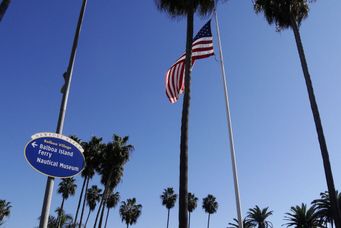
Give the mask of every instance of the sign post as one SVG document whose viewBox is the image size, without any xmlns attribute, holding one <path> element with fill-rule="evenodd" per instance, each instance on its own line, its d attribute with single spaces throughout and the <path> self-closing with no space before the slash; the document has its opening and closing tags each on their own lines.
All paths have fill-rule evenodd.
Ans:
<svg viewBox="0 0 341 228">
<path fill-rule="evenodd" d="M 62 134 L 63 130 L 64 121 L 67 104 L 69 92 L 72 76 L 73 69 L 78 43 L 79 36 L 81 28 L 85 10 L 87 2 L 87 0 L 83 0 L 83 1 L 79 17 L 75 34 L 70 58 L 67 70 L 64 75 L 65 80 L 65 84 L 62 89 L 63 96 L 61 104 L 60 109 L 58 120 L 57 128 L 56 132 L 59 134 Z M 40 220 L 39 228 L 47 228 L 49 214 L 53 190 L 54 181 L 54 177 L 48 175 L 46 186 L 43 205 Z"/>
</svg>

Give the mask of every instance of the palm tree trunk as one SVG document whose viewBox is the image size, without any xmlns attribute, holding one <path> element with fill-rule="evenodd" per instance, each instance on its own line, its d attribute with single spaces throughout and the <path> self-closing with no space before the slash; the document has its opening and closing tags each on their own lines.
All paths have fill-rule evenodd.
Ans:
<svg viewBox="0 0 341 228">
<path fill-rule="evenodd" d="M 331 206 L 335 223 L 336 228 L 341 228 L 341 219 L 340 212 L 338 208 L 334 183 L 333 178 L 332 171 L 330 163 L 328 150 L 324 135 L 321 121 L 317 104 L 315 97 L 313 88 L 311 80 L 309 73 L 307 64 L 301 39 L 299 29 L 296 21 L 292 16 L 291 23 L 292 27 L 295 37 L 297 47 L 306 84 L 308 92 L 311 107 L 318 136 L 320 147 L 325 173 L 328 189 L 329 194 L 331 201 Z"/>
<path fill-rule="evenodd" d="M 86 177 L 87 181 L 86 179 L 86 183 L 85 194 L 84 195 L 82 209 L 80 218 L 79 227 L 80 228 L 81 228 L 83 216 L 85 208 L 86 201 L 88 188 L 89 183 L 90 179 L 89 177 Z"/>
<path fill-rule="evenodd" d="M 83 195 L 86 182 L 87 178 L 86 177 L 82 178 L 84 179 L 83 182 L 81 192 L 79 199 L 77 208 L 74 221 L 73 227 L 76 227 L 77 219 L 78 218 L 78 214 L 82 200 Z"/>
<path fill-rule="evenodd" d="M 10 3 L 10 0 L 3 0 L 0 5 L 0 21 L 1 21 Z"/>
<path fill-rule="evenodd" d="M 209 228 L 210 220 L 210 212 L 208 215 L 208 219 L 207 228 Z"/>
<path fill-rule="evenodd" d="M 103 205 L 104 198 L 104 194 L 101 199 L 100 203 L 96 216 L 94 226 L 94 228 L 96 228 L 97 223 L 100 212 Z M 105 190 L 104 191 L 105 193 Z"/>
<path fill-rule="evenodd" d="M 104 228 L 108 227 L 107 226 L 107 223 L 109 215 L 110 208 L 108 208 L 106 217 L 105 224 Z"/>
<path fill-rule="evenodd" d="M 103 194 L 101 201 L 101 205 L 104 207 L 105 207 L 105 203 L 107 198 L 109 194 L 108 193 L 112 175 L 114 171 L 113 168 L 110 172 L 110 173 L 106 182 Z M 101 207 L 99 207 L 96 217 L 95 224 L 94 223 L 94 228 L 95 228 L 95 227 L 97 223 L 98 217 L 101 210 Z M 102 224 L 103 214 L 103 209 L 100 217 L 99 226 L 100 228 Z"/>
<path fill-rule="evenodd" d="M 57 218 L 58 224 L 58 228 L 59 228 L 61 224 L 60 225 L 61 221 L 61 212 L 62 214 L 65 199 L 63 196 L 61 204 L 60 209 L 58 212 L 58 220 Z"/>
<path fill-rule="evenodd" d="M 104 213 L 105 208 L 106 204 L 106 198 L 103 203 L 102 210 L 101 209 L 101 214 L 99 222 L 99 226 L 97 227 L 102 228 L 102 224 Z"/>
<path fill-rule="evenodd" d="M 170 209 L 168 209 L 167 222 L 167 228 L 169 227 L 169 221 Z"/>
<path fill-rule="evenodd" d="M 85 228 L 88 222 L 89 217 L 91 212 L 90 208 L 88 214 L 85 224 L 86 225 L 84 226 Z"/>
<path fill-rule="evenodd" d="M 98 210 L 95 223 L 96 226 L 97 222 L 97 221 L 99 217 L 99 223 L 98 227 L 101 227 L 102 223 L 103 213 L 104 215 L 104 210 L 106 203 L 107 194 L 108 188 L 108 184 L 109 178 L 105 187 L 103 195 L 101 200 L 101 204 Z"/>
<path fill-rule="evenodd" d="M 193 23 L 194 25 L 193 16 L 193 7 L 190 6 L 187 15 L 187 33 L 186 48 L 185 71 L 185 89 L 184 96 L 182 113 L 181 130 L 180 153 L 180 174 L 179 197 L 179 228 L 187 228 L 188 222 L 187 212 L 188 204 L 187 193 L 188 195 L 188 124 L 190 101 L 190 88 L 191 76 L 192 54 L 193 30 Z M 193 5 L 193 1 L 190 1 L 190 4 Z"/>
<path fill-rule="evenodd" d="M 62 200 L 60 208 L 59 215 L 57 216 L 61 216 L 60 215 L 63 210 L 65 199 L 66 198 L 62 198 Z"/>
</svg>

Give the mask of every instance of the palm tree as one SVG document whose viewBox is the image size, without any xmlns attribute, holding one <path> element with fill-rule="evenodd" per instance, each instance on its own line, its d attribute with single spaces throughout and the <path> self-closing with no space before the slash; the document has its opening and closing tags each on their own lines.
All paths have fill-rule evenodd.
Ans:
<svg viewBox="0 0 341 228">
<path fill-rule="evenodd" d="M 123 137 L 117 136 L 119 135 L 114 134 L 112 141 L 105 146 L 99 169 L 99 173 L 101 174 L 101 183 L 105 186 L 103 195 L 97 214 L 95 222 L 95 227 L 97 223 L 97 219 L 99 218 L 99 227 L 102 227 L 102 223 L 103 219 L 105 206 L 107 199 L 114 189 L 119 183 L 123 175 L 124 170 L 124 166 L 129 159 L 131 153 L 134 149 L 133 145 L 128 144 L 129 138 L 128 136 Z"/>
<path fill-rule="evenodd" d="M 1 226 L 4 222 L 5 218 L 9 216 L 10 214 L 10 208 L 12 207 L 10 202 L 8 202 L 5 200 L 0 200 L 0 224 Z"/>
<path fill-rule="evenodd" d="M 9 5 L 11 0 L 2 0 L 2 1 L 0 5 L 0 21 L 1 21 Z"/>
<path fill-rule="evenodd" d="M 132 199 L 127 199 L 126 201 L 121 203 L 120 209 L 119 211 L 123 222 L 124 220 L 128 228 L 129 226 L 130 225 L 134 224 L 138 221 L 137 220 L 141 214 L 142 210 L 142 205 L 140 204 L 136 204 L 136 199 L 134 198 L 130 198 Z"/>
<path fill-rule="evenodd" d="M 61 222 L 61 214 L 59 213 L 63 212 L 64 202 L 66 200 L 70 197 L 68 196 L 73 196 L 77 187 L 76 183 L 75 185 L 75 180 L 72 176 L 71 178 L 62 178 L 62 180 L 59 184 L 58 193 L 60 193 L 62 196 L 62 200 L 58 216 L 59 225 Z"/>
<path fill-rule="evenodd" d="M 266 220 L 269 218 L 268 217 L 272 215 L 274 211 L 270 211 L 269 212 L 268 207 L 262 209 L 257 206 L 257 204 L 254 208 L 250 208 L 247 214 L 247 221 L 252 225 L 250 226 L 261 228 L 269 228 L 273 227 L 271 222 Z"/>
<path fill-rule="evenodd" d="M 218 204 L 215 197 L 213 195 L 209 194 L 208 195 L 208 196 L 204 198 L 203 197 L 203 202 L 202 206 L 206 213 L 208 213 L 208 219 L 207 228 L 209 228 L 210 220 L 210 215 L 216 213 L 216 212 L 218 208 Z"/>
<path fill-rule="evenodd" d="M 49 216 L 48 227 L 49 228 L 72 228 L 73 220 L 73 219 L 72 215 L 68 214 L 66 214 L 64 210 L 62 208 L 58 207 L 55 211 L 57 213 L 58 217 L 58 218 L 53 217 L 55 216 Z"/>
<path fill-rule="evenodd" d="M 94 136 L 89 140 L 91 141 L 87 142 L 83 142 L 81 143 L 84 150 L 85 163 L 86 163 L 85 167 L 81 173 L 82 178 L 83 176 L 83 181 L 81 193 L 80 195 L 76 213 L 75 218 L 75 223 L 77 222 L 78 214 L 80 207 L 82 199 L 83 198 L 83 202 L 79 224 L 82 224 L 83 217 L 85 208 L 86 200 L 87 197 L 86 194 L 88 192 L 88 188 L 90 179 L 94 176 L 96 170 L 98 170 L 99 165 L 100 161 L 100 157 L 104 146 L 102 142 L 102 138 Z M 84 198 L 83 195 L 83 194 L 85 190 L 85 193 Z"/>
<path fill-rule="evenodd" d="M 187 196 L 188 192 L 188 124 L 190 101 L 191 70 L 192 62 L 192 52 L 194 13 L 198 11 L 200 15 L 206 15 L 212 12 L 214 8 L 215 2 L 214 0 L 188 0 L 184 1 L 164 0 L 155 0 L 157 6 L 161 11 L 165 11 L 172 17 L 180 17 L 187 16 L 186 52 L 185 65 L 185 86 L 183 102 L 181 126 L 180 149 L 180 173 L 179 196 L 179 228 L 186 228 L 188 224 L 187 210 L 188 208 Z"/>
<path fill-rule="evenodd" d="M 317 104 L 307 64 L 301 39 L 299 28 L 303 19 L 307 18 L 309 11 L 309 4 L 307 4 L 313 0 L 283 0 L 279 1 L 271 0 L 255 0 L 255 7 L 256 13 L 263 12 L 269 24 L 275 24 L 278 31 L 290 28 L 293 30 L 304 76 L 306 85 L 308 92 L 311 107 L 317 132 L 324 167 L 328 190 L 331 194 L 331 205 L 337 228 L 341 228 L 341 218 L 337 203 L 333 178 L 326 141 L 324 136 L 323 129 Z"/>
<path fill-rule="evenodd" d="M 196 209 L 197 205 L 198 198 L 192 193 L 189 192 L 188 195 L 188 228 L 190 228 L 190 217 L 192 212 Z"/>
<path fill-rule="evenodd" d="M 235 222 L 231 223 L 229 223 L 227 224 L 231 226 L 227 227 L 228 228 L 240 228 L 239 225 L 239 221 L 235 218 L 232 220 Z M 243 228 L 251 228 L 253 227 L 251 223 L 245 218 L 244 218 L 242 222 L 243 222 Z"/>
<path fill-rule="evenodd" d="M 98 202 L 99 202 L 101 197 L 101 193 L 102 189 L 100 189 L 95 185 L 92 186 L 92 187 L 87 190 L 87 195 L 86 193 L 87 199 L 87 205 L 89 206 L 89 210 L 85 224 L 85 228 L 86 226 L 89 218 L 92 211 L 94 211 Z"/>
<path fill-rule="evenodd" d="M 48 219 L 48 223 L 47 228 L 58 228 L 58 219 L 55 217 L 51 215 L 50 215 Z"/>
<path fill-rule="evenodd" d="M 320 199 L 317 199 L 312 201 L 312 205 L 316 208 L 316 212 L 318 215 L 320 222 L 327 226 L 328 223 L 330 223 L 333 228 L 333 217 L 331 208 L 331 204 L 329 195 L 327 191 L 326 192 L 320 193 Z"/>
<path fill-rule="evenodd" d="M 105 223 L 105 228 L 107 227 L 107 223 L 109 215 L 110 209 L 116 207 L 116 206 L 120 199 L 120 195 L 119 192 L 114 192 L 116 193 L 111 193 L 108 198 L 106 202 L 107 212 Z"/>
<path fill-rule="evenodd" d="M 321 222 L 322 223 L 323 223 L 326 227 L 329 222 L 332 228 L 334 224 L 334 222 L 333 215 L 331 207 L 331 203 L 328 191 L 324 191 L 326 192 L 320 193 L 320 199 L 317 199 L 312 201 L 312 205 L 316 208 L 318 216 Z M 338 191 L 336 191 L 336 197 L 340 207 L 341 199 L 341 193 L 338 193 Z"/>
<path fill-rule="evenodd" d="M 164 190 L 161 196 L 160 197 L 162 201 L 162 205 L 163 205 L 167 208 L 168 212 L 167 219 L 167 228 L 168 228 L 169 224 L 169 221 L 170 209 L 174 207 L 177 198 L 177 194 L 175 193 L 173 188 L 170 187 L 165 189 Z"/>
<path fill-rule="evenodd" d="M 58 214 L 56 215 L 60 214 L 60 223 L 59 225 L 58 218 L 52 215 L 49 215 L 48 219 L 47 228 L 73 228 L 73 218 L 71 214 L 66 214 L 64 210 L 60 210 L 62 209 L 59 207 L 54 211 Z M 40 221 L 40 216 L 39 219 Z M 81 226 L 84 227 L 86 226 Z"/>
<path fill-rule="evenodd" d="M 307 209 L 307 205 L 303 203 L 302 202 L 301 206 L 298 205 L 294 207 L 291 207 L 290 212 L 286 214 L 285 219 L 289 222 L 283 225 L 288 227 L 295 226 L 293 227 L 306 228 L 320 228 L 324 227 L 319 219 L 318 213 L 317 212 L 316 207 L 312 206 Z"/>
</svg>

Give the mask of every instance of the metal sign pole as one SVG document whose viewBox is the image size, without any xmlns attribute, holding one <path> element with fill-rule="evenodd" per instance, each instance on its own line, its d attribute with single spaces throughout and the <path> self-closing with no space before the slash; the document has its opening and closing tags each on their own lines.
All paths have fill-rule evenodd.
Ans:
<svg viewBox="0 0 341 228">
<path fill-rule="evenodd" d="M 73 42 L 73 44 L 68 66 L 67 71 L 64 75 L 65 80 L 65 84 L 62 90 L 63 95 L 61 104 L 60 108 L 58 121 L 56 133 L 62 134 L 63 130 L 65 115 L 67 104 L 70 87 L 75 59 L 79 36 L 83 20 L 84 13 L 86 8 L 87 0 L 83 0 L 83 1 L 80 13 L 76 30 Z M 48 177 L 47 180 L 44 199 L 40 220 L 39 228 L 47 228 L 49 214 L 50 212 L 50 208 L 52 197 L 54 182 L 54 177 Z"/>
</svg>

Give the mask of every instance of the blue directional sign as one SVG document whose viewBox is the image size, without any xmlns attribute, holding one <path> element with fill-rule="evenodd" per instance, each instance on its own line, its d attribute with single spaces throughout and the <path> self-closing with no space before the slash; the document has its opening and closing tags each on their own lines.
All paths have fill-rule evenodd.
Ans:
<svg viewBox="0 0 341 228">
<path fill-rule="evenodd" d="M 55 177 L 62 177 L 62 178 L 74 176 L 82 171 L 85 165 L 85 161 L 83 153 L 83 148 L 76 142 L 70 138 L 60 134 L 45 132 L 41 133 L 38 133 L 32 136 L 32 140 L 28 142 L 25 147 L 24 154 L 28 162 L 35 170 L 48 176 Z"/>
</svg>

